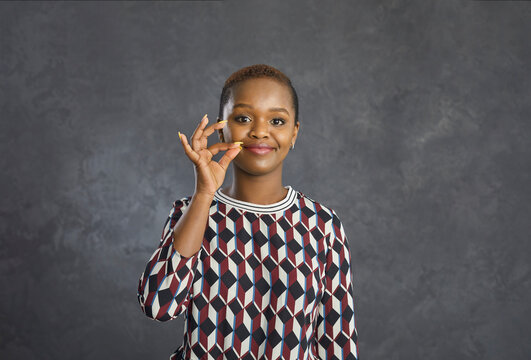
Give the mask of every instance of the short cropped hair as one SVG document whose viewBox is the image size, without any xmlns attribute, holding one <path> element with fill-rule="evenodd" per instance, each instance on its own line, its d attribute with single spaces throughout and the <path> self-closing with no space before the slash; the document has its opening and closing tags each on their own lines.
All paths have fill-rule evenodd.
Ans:
<svg viewBox="0 0 531 360">
<path fill-rule="evenodd" d="M 296 91 L 293 86 L 290 79 L 283 73 L 274 67 L 264 64 L 257 64 L 245 67 L 238 70 L 228 77 L 224 84 L 221 94 L 220 100 L 219 113 L 218 118 L 223 119 L 223 111 L 224 107 L 228 101 L 230 93 L 230 89 L 235 85 L 248 79 L 261 78 L 270 78 L 278 81 L 287 86 L 292 96 L 292 104 L 295 111 L 295 124 L 299 123 L 298 116 L 298 97 Z"/>
</svg>

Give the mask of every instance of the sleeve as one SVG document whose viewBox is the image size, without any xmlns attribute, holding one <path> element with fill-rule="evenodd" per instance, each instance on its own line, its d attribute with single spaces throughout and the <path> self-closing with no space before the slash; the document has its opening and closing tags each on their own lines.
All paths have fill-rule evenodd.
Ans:
<svg viewBox="0 0 531 360">
<path fill-rule="evenodd" d="M 355 323 L 353 285 L 351 276 L 350 253 L 348 241 L 343 226 L 336 214 L 332 209 L 332 232 L 329 236 L 330 242 L 326 258 L 325 277 L 325 289 L 319 305 L 316 332 L 316 339 L 317 351 L 320 359 L 339 359 L 358 360 L 358 335 Z"/>
<path fill-rule="evenodd" d="M 142 311 L 149 317 L 158 321 L 167 321 L 175 318 L 184 312 L 189 304 L 193 280 L 203 247 L 197 253 L 190 257 L 184 257 L 173 248 L 173 228 L 189 204 L 190 197 L 175 201 L 171 210 L 164 224 L 160 243 L 150 258 L 139 280 L 137 295 Z"/>
</svg>

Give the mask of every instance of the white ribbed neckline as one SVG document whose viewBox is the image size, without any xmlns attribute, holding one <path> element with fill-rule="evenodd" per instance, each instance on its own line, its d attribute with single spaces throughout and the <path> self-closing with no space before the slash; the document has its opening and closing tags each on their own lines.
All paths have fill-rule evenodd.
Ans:
<svg viewBox="0 0 531 360">
<path fill-rule="evenodd" d="M 273 213 L 286 210 L 292 205 L 296 198 L 296 191 L 289 185 L 284 187 L 289 190 L 284 199 L 274 203 L 270 204 L 257 204 L 243 201 L 235 199 L 221 192 L 221 188 L 217 190 L 214 197 L 218 200 L 226 204 L 236 208 L 251 212 L 258 213 Z"/>
</svg>

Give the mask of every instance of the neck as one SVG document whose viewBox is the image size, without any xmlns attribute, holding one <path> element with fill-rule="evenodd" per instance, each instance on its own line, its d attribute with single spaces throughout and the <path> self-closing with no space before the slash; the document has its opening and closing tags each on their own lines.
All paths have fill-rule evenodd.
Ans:
<svg viewBox="0 0 531 360">
<path fill-rule="evenodd" d="M 251 175 L 234 166 L 233 167 L 233 181 L 231 186 L 221 191 L 225 194 L 235 199 L 256 204 L 271 204 L 280 201 L 286 197 L 288 191 L 282 184 L 282 168 L 281 166 L 276 170 L 268 174 L 260 176 Z"/>
</svg>

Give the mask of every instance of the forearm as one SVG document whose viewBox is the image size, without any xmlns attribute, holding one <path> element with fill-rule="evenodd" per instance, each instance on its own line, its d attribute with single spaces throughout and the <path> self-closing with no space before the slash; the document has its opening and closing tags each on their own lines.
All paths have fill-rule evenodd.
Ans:
<svg viewBox="0 0 531 360">
<path fill-rule="evenodd" d="M 209 210 L 213 199 L 213 195 L 203 194 L 194 194 L 188 207 L 173 229 L 173 245 L 176 251 L 186 258 L 194 255 L 200 250 L 203 240 L 205 230 L 209 215 Z"/>
</svg>

